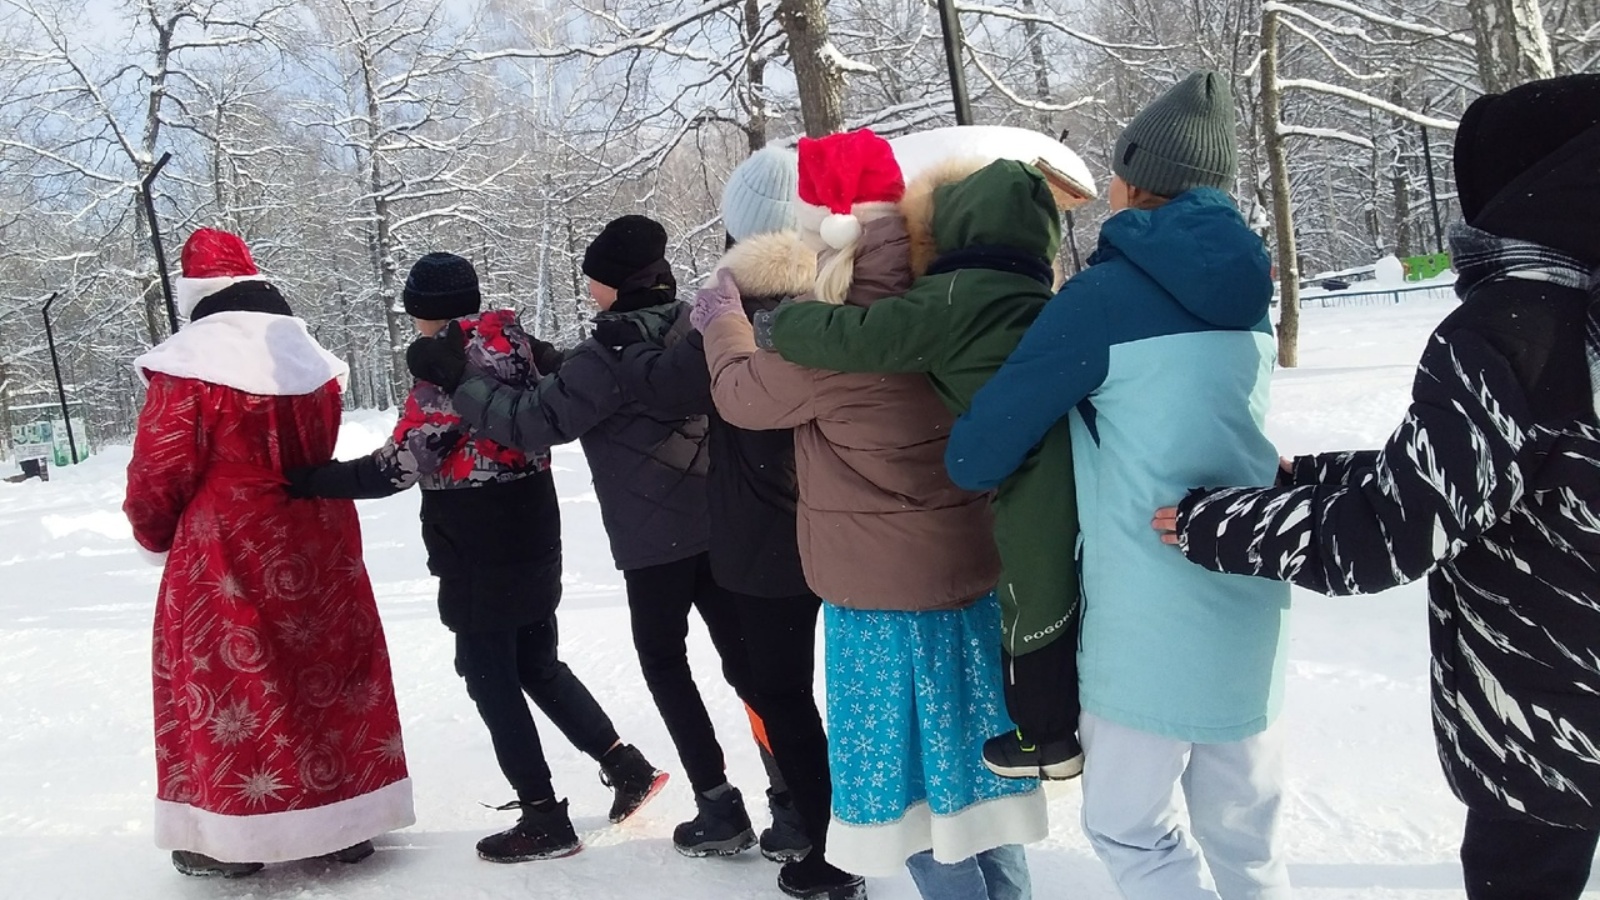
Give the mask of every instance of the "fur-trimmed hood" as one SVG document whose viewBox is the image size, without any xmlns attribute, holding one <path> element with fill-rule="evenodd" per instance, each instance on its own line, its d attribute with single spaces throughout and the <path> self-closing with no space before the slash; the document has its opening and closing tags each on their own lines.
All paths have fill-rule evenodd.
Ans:
<svg viewBox="0 0 1600 900">
<path fill-rule="evenodd" d="M 932 166 L 914 178 L 908 185 L 900 205 L 910 237 L 912 271 L 918 278 L 925 274 L 939 255 L 934 233 L 934 192 L 940 187 L 961 182 L 986 166 L 990 160 L 973 156 L 945 160 Z"/>
<path fill-rule="evenodd" d="M 810 293 L 817 275 L 817 256 L 796 231 L 782 231 L 759 235 L 737 242 L 718 262 L 707 284 L 711 285 L 716 270 L 727 268 L 732 272 L 742 294 L 752 298 L 790 298 Z"/>
<path fill-rule="evenodd" d="M 916 277 L 925 275 L 944 251 L 988 245 L 1013 247 L 1053 262 L 1060 245 L 1060 218 L 1047 181 L 1034 167 L 1015 161 L 965 157 L 939 162 L 922 173 L 909 185 L 901 206 L 910 240 L 910 263 Z M 943 222 L 936 221 L 940 212 L 936 199 L 948 206 Z"/>
</svg>

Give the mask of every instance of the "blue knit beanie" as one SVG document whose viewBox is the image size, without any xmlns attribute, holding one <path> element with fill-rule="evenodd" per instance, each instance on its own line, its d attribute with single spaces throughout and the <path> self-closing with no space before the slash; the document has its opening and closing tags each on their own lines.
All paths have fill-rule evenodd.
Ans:
<svg viewBox="0 0 1600 900">
<path fill-rule="evenodd" d="M 798 158 L 793 150 L 776 146 L 768 146 L 749 157 L 733 171 L 724 189 L 721 206 L 724 225 L 730 239 L 737 241 L 758 235 L 791 229 L 796 226 L 796 196 L 798 177 Z"/>
</svg>

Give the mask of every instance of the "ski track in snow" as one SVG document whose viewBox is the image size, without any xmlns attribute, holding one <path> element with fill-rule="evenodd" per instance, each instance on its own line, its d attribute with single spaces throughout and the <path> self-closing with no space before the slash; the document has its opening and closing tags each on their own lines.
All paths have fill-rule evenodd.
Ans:
<svg viewBox="0 0 1600 900">
<path fill-rule="evenodd" d="M 483 728 L 453 670 L 451 636 L 438 622 L 417 531 L 417 493 L 360 504 L 367 554 L 391 649 L 419 820 L 416 827 L 378 839 L 379 854 L 357 867 L 310 863 L 275 866 L 252 878 L 229 882 L 182 878 L 150 842 L 153 780 L 149 685 L 151 612 L 159 571 L 136 554 L 120 511 L 127 447 L 111 447 L 81 467 L 57 471 L 51 484 L 0 485 L 0 840 L 0 898 L 150 898 L 388 898 L 479 900 L 494 898 L 779 898 L 775 867 L 752 852 L 733 860 L 686 860 L 671 849 L 671 828 L 693 813 L 689 787 L 680 776 L 634 820 L 617 828 L 604 820 L 610 793 L 598 782 L 595 766 L 539 719 L 557 788 L 567 796 L 587 850 L 569 860 L 502 867 L 477 860 L 473 843 L 513 819 L 482 807 L 510 799 Z M 1463 815 L 1438 770 L 1428 716 L 1426 606 L 1421 584 L 1377 596 L 1336 600 L 1297 592 L 1287 694 L 1288 779 L 1283 838 L 1299 897 L 1392 899 L 1461 897 L 1456 851 Z M 1300 369 L 1277 373 L 1271 434 L 1284 454 L 1378 446 L 1400 419 L 1426 333 L 1454 304 L 1423 301 L 1385 307 L 1304 311 Z M 566 596 L 561 610 L 564 657 L 598 696 L 624 736 L 665 769 L 680 769 L 632 656 L 620 573 L 614 572 L 581 452 L 569 446 L 555 453 L 564 524 Z M 1117 893 L 1079 831 L 1078 784 L 1051 785 L 1051 838 L 1029 849 L 1037 897 L 1112 900 Z M 729 689 L 715 680 L 714 652 L 697 623 L 691 652 L 737 784 L 759 824 L 765 822 L 764 779 L 741 707 Z M 391 424 L 389 412 L 351 414 L 338 451 L 346 459 L 377 445 Z M 875 900 L 909 900 L 917 895 L 904 875 L 870 883 Z"/>
</svg>

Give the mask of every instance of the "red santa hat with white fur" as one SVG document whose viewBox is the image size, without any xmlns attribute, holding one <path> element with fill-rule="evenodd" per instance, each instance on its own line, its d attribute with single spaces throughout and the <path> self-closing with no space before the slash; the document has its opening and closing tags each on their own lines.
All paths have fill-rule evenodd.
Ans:
<svg viewBox="0 0 1600 900">
<path fill-rule="evenodd" d="M 862 217 L 872 218 L 871 212 L 890 210 L 905 196 L 905 182 L 889 143 L 869 130 L 864 129 L 815 139 L 803 138 L 798 143 L 798 191 L 800 202 L 798 217 L 801 226 L 818 234 L 827 245 L 835 249 L 843 249 L 859 238 L 862 231 Z"/>
<path fill-rule="evenodd" d="M 184 244 L 181 256 L 181 275 L 174 280 L 173 291 L 175 304 L 180 315 L 188 319 L 198 304 L 207 297 L 240 282 L 265 280 L 257 268 L 246 244 L 237 235 L 214 229 L 202 228 L 195 231 Z"/>
</svg>

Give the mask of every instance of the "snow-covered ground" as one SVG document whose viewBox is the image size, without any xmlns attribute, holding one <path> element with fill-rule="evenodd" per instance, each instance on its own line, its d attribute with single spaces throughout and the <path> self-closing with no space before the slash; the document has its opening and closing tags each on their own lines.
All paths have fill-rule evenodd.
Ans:
<svg viewBox="0 0 1600 900">
<path fill-rule="evenodd" d="M 603 819 L 610 793 L 596 780 L 595 767 L 544 725 L 558 789 L 566 793 L 588 850 L 571 860 L 501 867 L 476 860 L 473 843 L 511 818 L 480 806 L 509 799 L 484 731 L 451 667 L 451 637 L 437 621 L 417 531 L 415 493 L 360 505 L 368 556 L 392 651 L 419 821 L 415 828 L 380 839 L 380 854 L 360 866 L 287 865 L 235 883 L 185 879 L 151 843 L 152 754 L 148 679 L 151 608 L 159 572 L 137 557 L 120 511 L 127 448 L 110 448 L 79 468 L 57 471 L 51 483 L 0 486 L 0 898 L 391 898 L 779 898 L 774 867 L 752 854 L 733 860 L 688 860 L 673 852 L 669 832 L 693 810 L 687 783 L 680 779 L 632 822 L 613 828 Z M 1428 719 L 1424 590 L 1414 585 L 1378 597 L 1336 600 L 1297 594 L 1286 714 L 1290 776 L 1283 837 L 1299 896 L 1307 898 L 1442 898 L 1462 895 L 1455 849 L 1463 816 L 1437 769 Z M 1284 453 L 1375 446 L 1398 420 L 1424 337 L 1452 304 L 1423 300 L 1376 307 L 1307 310 L 1302 322 L 1302 368 L 1278 374 L 1271 433 Z M 629 641 L 620 575 L 613 571 L 581 454 L 565 448 L 557 453 L 565 526 L 567 592 L 562 611 L 563 654 L 615 718 L 622 734 L 664 767 L 677 769 L 670 743 L 643 687 Z M 1037 897 L 1109 900 L 1117 894 L 1079 832 L 1077 785 L 1052 786 L 1052 837 L 1030 850 Z M 697 629 L 693 653 L 729 756 L 733 780 L 758 802 L 763 781 L 741 708 L 727 687 L 714 684 L 711 645 Z M 344 457 L 374 446 L 388 427 L 386 414 L 352 415 L 340 442 Z M 870 884 L 875 899 L 906 900 L 916 895 L 905 876 Z"/>
</svg>

